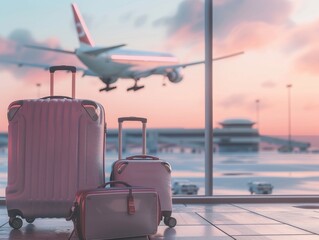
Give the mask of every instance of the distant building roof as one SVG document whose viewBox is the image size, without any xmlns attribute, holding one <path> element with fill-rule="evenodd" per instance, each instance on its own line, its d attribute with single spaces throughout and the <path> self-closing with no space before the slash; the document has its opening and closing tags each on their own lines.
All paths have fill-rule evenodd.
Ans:
<svg viewBox="0 0 319 240">
<path fill-rule="evenodd" d="M 247 119 L 235 118 L 237 119 L 227 119 L 219 123 L 224 127 L 251 127 L 256 123 Z"/>
</svg>

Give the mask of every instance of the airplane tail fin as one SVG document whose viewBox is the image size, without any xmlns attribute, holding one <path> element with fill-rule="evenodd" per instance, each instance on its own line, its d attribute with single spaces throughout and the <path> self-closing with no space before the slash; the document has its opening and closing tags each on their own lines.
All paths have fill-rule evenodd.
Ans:
<svg viewBox="0 0 319 240">
<path fill-rule="evenodd" d="M 72 7 L 74 18 L 76 29 L 77 31 L 80 44 L 80 46 L 94 46 L 94 43 L 91 37 L 86 25 L 84 21 L 76 4 L 74 3 L 71 4 Z"/>
</svg>

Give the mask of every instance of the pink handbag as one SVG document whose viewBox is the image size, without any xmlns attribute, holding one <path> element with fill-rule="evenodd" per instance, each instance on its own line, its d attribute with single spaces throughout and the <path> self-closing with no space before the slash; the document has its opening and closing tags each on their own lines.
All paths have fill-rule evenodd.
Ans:
<svg viewBox="0 0 319 240">
<path fill-rule="evenodd" d="M 80 239 L 106 239 L 121 238 L 145 236 L 155 234 L 157 230 L 160 219 L 160 207 L 158 195 L 154 188 L 134 187 L 124 182 L 116 181 L 110 181 L 96 189 L 80 191 L 77 193 L 75 201 L 71 211 L 71 217 L 67 220 L 73 220 L 76 231 Z M 110 184 L 124 185 L 120 187 L 114 187 L 104 188 Z"/>
</svg>

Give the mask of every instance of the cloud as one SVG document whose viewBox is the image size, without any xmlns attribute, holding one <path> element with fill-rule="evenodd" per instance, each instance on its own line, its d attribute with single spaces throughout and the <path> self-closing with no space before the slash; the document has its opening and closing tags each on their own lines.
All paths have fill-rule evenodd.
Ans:
<svg viewBox="0 0 319 240">
<path fill-rule="evenodd" d="M 119 19 L 120 22 L 123 23 L 127 24 L 128 23 L 133 23 L 133 26 L 138 27 L 136 28 L 142 27 L 147 23 L 148 19 L 148 15 L 146 14 L 145 14 L 138 16 L 137 17 L 134 11 L 130 11 L 120 16 Z"/>
<path fill-rule="evenodd" d="M 243 49 L 247 50 L 253 48 L 259 48 L 267 44 L 277 37 L 283 28 L 288 28 L 291 24 L 289 17 L 292 10 L 292 6 L 290 2 L 286 0 L 221 0 L 213 2 L 213 29 L 214 47 L 219 51 L 226 51 L 236 49 Z M 176 12 L 173 16 L 158 19 L 154 22 L 154 26 L 159 26 L 166 27 L 166 33 L 168 37 L 168 43 L 171 46 L 177 46 L 194 45 L 196 40 L 203 48 L 204 44 L 204 1 L 200 0 L 184 0 L 179 6 Z"/>
<path fill-rule="evenodd" d="M 50 51 L 44 51 L 25 48 L 23 44 L 39 45 L 54 48 L 61 48 L 58 40 L 54 38 L 47 39 L 42 42 L 36 41 L 33 37 L 31 33 L 23 29 L 19 29 L 12 32 L 7 39 L 0 37 L 0 59 L 32 63 L 36 63 L 52 65 L 68 64 L 72 65 L 75 64 L 76 59 L 74 56 L 66 54 L 60 54 Z M 48 72 L 38 68 L 24 67 L 18 68 L 15 64 L 10 64 L 0 63 L 0 71 L 7 71 L 14 75 L 16 79 L 25 81 L 27 84 L 30 83 L 34 84 L 34 83 L 39 81 L 39 79 L 48 79 Z"/>
<path fill-rule="evenodd" d="M 132 11 L 130 11 L 120 16 L 120 19 L 119 17 L 120 22 L 125 23 L 129 22 L 129 20 L 130 22 L 134 14 L 134 12 Z"/>
<path fill-rule="evenodd" d="M 300 51 L 300 49 L 305 49 L 305 47 L 314 46 L 318 45 L 319 32 L 318 31 L 319 24 L 319 20 L 313 22 L 300 25 L 297 25 L 287 33 L 283 41 L 284 50 L 288 53 L 294 53 Z"/>
<path fill-rule="evenodd" d="M 312 75 L 319 75 L 319 67 L 318 69 L 319 63 L 319 46 L 317 45 L 318 46 L 314 46 L 298 56 L 294 61 L 292 65 L 292 71 L 300 73 L 304 73 Z"/>
<path fill-rule="evenodd" d="M 183 46 L 188 45 L 193 45 L 196 39 L 197 44 L 199 41 L 202 45 L 204 34 L 204 6 L 203 1 L 199 0 L 184 0 L 179 6 L 174 16 L 160 18 L 153 22 L 154 27 L 166 27 L 166 35 L 168 36 L 168 40 L 167 44 L 170 47 Z"/>
<path fill-rule="evenodd" d="M 257 99 L 253 99 L 251 94 L 247 95 L 248 94 L 233 94 L 226 97 L 218 103 L 218 108 L 220 108 L 224 110 L 229 110 L 233 112 L 234 113 L 239 113 L 241 114 L 250 113 L 256 109 L 256 101 Z M 266 99 L 258 99 L 259 100 L 258 104 L 259 108 L 259 110 L 271 109 L 274 105 Z"/>
<path fill-rule="evenodd" d="M 319 63 L 319 41 L 318 43 L 319 34 L 318 30 L 319 26 L 319 20 L 316 21 L 296 26 L 288 32 L 282 40 L 283 52 L 288 55 L 292 59 L 291 70 L 295 75 L 299 73 L 303 74 L 318 75 L 319 73 L 318 65 Z"/>
<path fill-rule="evenodd" d="M 282 31 L 280 27 L 276 26 L 272 26 L 266 23 L 260 22 L 244 22 L 234 27 L 227 37 L 223 39 L 214 39 L 214 47 L 219 51 L 224 51 L 228 52 L 232 51 L 243 50 L 247 51 L 251 49 L 258 49 L 268 45 L 269 44 L 279 38 Z"/>
<path fill-rule="evenodd" d="M 154 23 L 155 26 L 163 26 L 167 27 L 167 35 L 171 35 L 178 31 L 186 25 L 190 32 L 191 33 L 195 34 L 199 33 L 203 33 L 204 29 L 204 6 L 203 1 L 199 0 L 184 0 L 179 6 L 175 15 L 170 17 L 166 17 L 156 20 Z"/>
<path fill-rule="evenodd" d="M 216 38 L 225 38 L 235 28 L 244 23 L 263 23 L 269 25 L 287 25 L 289 22 L 289 16 L 292 10 L 292 6 L 290 2 L 286 0 L 257 0 L 259 1 L 251 0 L 230 0 L 226 1 L 223 1 L 223 4 L 218 4 L 214 5 L 213 10 L 213 30 Z"/>
<path fill-rule="evenodd" d="M 241 107 L 245 105 L 246 103 L 246 96 L 242 94 L 234 94 L 226 98 L 222 101 L 220 102 L 220 106 L 224 108 Z"/>
<path fill-rule="evenodd" d="M 313 102 L 309 102 L 311 103 L 306 103 L 303 108 L 304 110 L 309 111 L 318 111 L 319 109 L 319 103 Z"/>
<path fill-rule="evenodd" d="M 138 16 L 140 17 L 136 18 L 134 25 L 137 27 L 140 27 L 145 25 L 147 23 L 147 19 L 148 19 L 147 15 L 141 15 L 143 16 Z"/>
<path fill-rule="evenodd" d="M 272 81 L 269 80 L 264 82 L 261 84 L 262 87 L 267 88 L 275 88 L 276 87 L 276 83 Z"/>
</svg>

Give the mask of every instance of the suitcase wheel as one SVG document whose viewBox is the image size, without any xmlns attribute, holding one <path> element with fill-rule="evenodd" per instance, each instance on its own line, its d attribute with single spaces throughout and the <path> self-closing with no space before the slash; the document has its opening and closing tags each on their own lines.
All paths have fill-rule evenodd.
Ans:
<svg viewBox="0 0 319 240">
<path fill-rule="evenodd" d="M 22 219 L 21 218 L 13 217 L 15 218 L 10 218 L 9 220 L 9 224 L 12 228 L 16 229 L 20 229 L 22 227 L 23 223 Z"/>
<path fill-rule="evenodd" d="M 27 218 L 25 219 L 27 223 L 33 223 L 35 220 L 35 218 Z"/>
<path fill-rule="evenodd" d="M 165 217 L 164 220 L 165 225 L 169 226 L 171 228 L 175 227 L 177 223 L 176 219 L 172 217 Z"/>
</svg>

